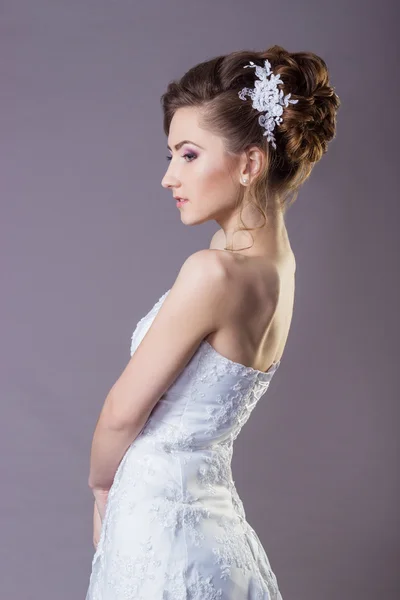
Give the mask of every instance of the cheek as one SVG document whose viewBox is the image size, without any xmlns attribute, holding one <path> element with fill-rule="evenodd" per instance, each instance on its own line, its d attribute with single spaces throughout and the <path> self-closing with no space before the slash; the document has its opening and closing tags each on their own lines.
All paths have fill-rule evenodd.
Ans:
<svg viewBox="0 0 400 600">
<path fill-rule="evenodd" d="M 221 196 L 221 190 L 227 191 L 227 186 L 232 186 L 232 180 L 230 174 L 225 167 L 209 161 L 209 162 L 199 165 L 199 167 L 196 171 L 195 180 L 196 178 L 196 189 L 200 190 L 201 188 L 203 194 L 207 193 L 208 197 L 215 196 L 213 195 Z"/>
</svg>

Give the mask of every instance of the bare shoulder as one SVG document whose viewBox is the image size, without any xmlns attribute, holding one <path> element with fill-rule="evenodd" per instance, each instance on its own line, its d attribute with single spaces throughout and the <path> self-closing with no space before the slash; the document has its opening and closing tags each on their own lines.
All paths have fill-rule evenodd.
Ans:
<svg viewBox="0 0 400 600">
<path fill-rule="evenodd" d="M 220 323 L 220 317 L 223 313 L 226 300 L 229 294 L 228 285 L 230 278 L 229 266 L 223 252 L 209 249 L 202 249 L 188 256 L 182 266 L 167 298 L 168 304 L 176 303 L 180 305 L 190 303 L 191 309 L 198 319 L 201 313 L 212 328 L 217 328 Z"/>
<path fill-rule="evenodd" d="M 226 262 L 220 254 L 225 254 L 211 249 L 204 249 L 197 251 L 187 257 L 180 270 L 180 274 L 182 274 L 185 280 L 189 280 L 191 283 L 197 279 L 203 284 L 205 285 L 217 283 L 226 276 Z"/>
</svg>

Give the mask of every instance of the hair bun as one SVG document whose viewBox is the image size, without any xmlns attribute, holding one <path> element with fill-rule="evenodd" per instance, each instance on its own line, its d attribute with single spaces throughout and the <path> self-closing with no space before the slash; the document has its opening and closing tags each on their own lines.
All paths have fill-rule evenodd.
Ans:
<svg viewBox="0 0 400 600">
<path fill-rule="evenodd" d="M 306 160 L 312 163 L 318 161 L 327 150 L 329 142 L 334 138 L 336 131 L 336 114 L 340 104 L 340 100 L 329 81 L 329 75 L 326 63 L 322 58 L 312 52 L 304 52 L 290 53 L 280 46 L 274 46 L 259 55 L 261 59 L 267 58 L 271 63 L 276 74 L 280 74 L 283 81 L 285 94 L 289 92 L 298 100 L 297 104 L 289 105 L 285 110 L 285 115 L 282 123 L 279 128 L 281 136 L 281 147 L 290 161 L 296 163 Z"/>
</svg>

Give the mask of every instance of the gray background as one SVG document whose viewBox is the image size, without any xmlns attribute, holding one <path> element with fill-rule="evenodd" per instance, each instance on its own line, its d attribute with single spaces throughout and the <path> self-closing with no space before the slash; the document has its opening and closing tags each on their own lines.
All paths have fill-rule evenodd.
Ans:
<svg viewBox="0 0 400 600">
<path fill-rule="evenodd" d="M 161 188 L 167 152 L 159 100 L 168 83 L 197 62 L 241 48 L 260 50 L 277 43 L 291 51 L 312 50 L 325 59 L 341 102 L 337 135 L 286 217 L 297 262 L 297 291 L 292 328 L 279 372 L 237 441 L 233 465 L 235 481 L 250 522 L 259 535 L 277 575 L 284 600 L 397 599 L 400 585 L 396 563 L 399 555 L 398 468 L 398 329 L 399 283 L 398 124 L 399 78 L 395 2 L 231 1 L 2 0 L 1 5 L 1 149 L 2 337 L 2 394 L 0 428 L 0 596 L 9 600 L 84 599 L 92 556 L 92 495 L 87 485 L 90 445 L 95 423 L 107 393 L 129 359 L 130 337 L 136 323 L 172 284 L 183 261 L 192 252 L 208 246 L 217 224 L 185 228 L 170 192 Z"/>
</svg>

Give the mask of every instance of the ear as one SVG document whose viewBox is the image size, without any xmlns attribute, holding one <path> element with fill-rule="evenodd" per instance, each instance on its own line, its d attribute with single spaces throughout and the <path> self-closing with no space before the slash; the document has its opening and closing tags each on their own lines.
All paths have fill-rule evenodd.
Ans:
<svg viewBox="0 0 400 600">
<path fill-rule="evenodd" d="M 263 152 L 260 148 L 256 146 L 252 146 L 244 152 L 241 158 L 240 162 L 239 177 L 242 184 L 245 182 L 247 183 L 259 175 L 264 167 L 265 161 L 265 156 Z"/>
</svg>

